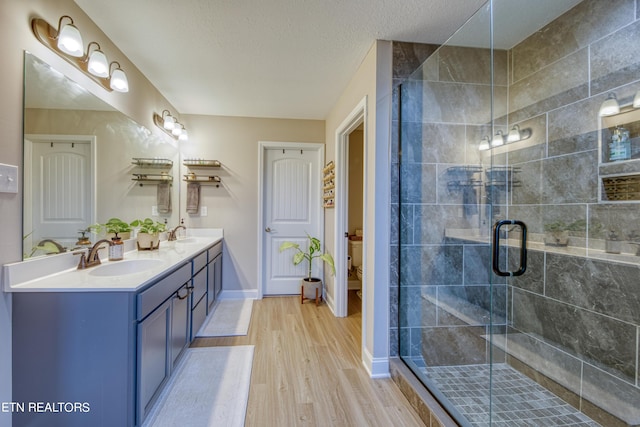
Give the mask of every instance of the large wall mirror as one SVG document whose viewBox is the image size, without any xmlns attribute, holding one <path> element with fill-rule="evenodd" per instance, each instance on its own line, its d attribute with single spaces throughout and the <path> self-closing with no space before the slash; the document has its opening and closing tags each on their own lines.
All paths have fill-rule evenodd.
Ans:
<svg viewBox="0 0 640 427">
<path fill-rule="evenodd" d="M 176 142 L 165 135 L 156 135 L 112 107 L 29 52 L 24 53 L 24 142 L 23 259 L 71 250 L 77 247 L 81 232 L 93 224 L 106 222 L 111 218 L 119 218 L 126 222 L 149 217 L 172 226 L 178 224 L 179 200 L 179 154 Z M 135 177 L 150 176 L 167 176 L 174 181 L 168 187 L 153 181 L 136 181 Z M 98 233 L 86 233 L 93 240 L 100 237 Z M 136 165 L 134 159 L 144 159 L 143 165 Z M 170 160 L 168 167 L 161 159 Z M 164 212 L 168 205 L 171 211 Z"/>
</svg>

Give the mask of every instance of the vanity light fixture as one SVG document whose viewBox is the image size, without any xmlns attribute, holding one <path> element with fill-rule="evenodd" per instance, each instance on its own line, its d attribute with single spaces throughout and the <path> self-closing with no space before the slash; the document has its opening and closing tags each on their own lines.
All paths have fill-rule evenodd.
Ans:
<svg viewBox="0 0 640 427">
<path fill-rule="evenodd" d="M 163 110 L 162 114 L 163 122 L 163 128 L 167 130 L 171 130 L 175 127 L 176 119 L 172 116 L 168 110 Z"/>
<path fill-rule="evenodd" d="M 640 108 L 640 90 L 638 90 L 635 95 L 633 101 L 633 108 Z"/>
<path fill-rule="evenodd" d="M 128 80 L 124 71 L 120 68 L 120 64 L 116 61 L 114 61 L 109 64 L 109 69 L 110 71 L 113 64 L 117 64 L 117 68 L 110 72 L 110 86 L 113 90 L 124 93 L 129 91 Z"/>
<path fill-rule="evenodd" d="M 491 142 L 491 146 L 494 147 L 496 147 L 504 145 L 504 139 L 503 132 L 501 131 L 497 131 L 493 138 Z"/>
<path fill-rule="evenodd" d="M 129 87 L 127 78 L 119 63 L 114 61 L 109 64 L 106 56 L 97 42 L 93 41 L 88 44 L 86 54 L 83 48 L 84 44 L 81 35 L 72 18 L 64 14 L 59 20 L 57 29 L 41 18 L 32 18 L 31 27 L 34 34 L 39 41 L 68 62 L 73 65 L 108 91 L 128 92 Z M 64 19 L 68 19 L 70 23 L 62 25 Z M 115 69 L 110 68 L 114 64 L 118 64 Z M 90 49 L 95 44 L 95 50 Z"/>
<path fill-rule="evenodd" d="M 172 115 L 169 110 L 163 110 L 160 116 L 159 114 L 153 113 L 153 117 L 154 123 L 168 135 L 175 139 L 180 141 L 184 141 L 188 140 L 188 134 L 186 129 L 183 124 L 179 123 L 176 118 Z"/>
<path fill-rule="evenodd" d="M 65 53 L 74 57 L 82 57 L 84 54 L 82 37 L 78 29 L 74 24 L 73 20 L 70 16 L 64 15 L 59 19 L 58 26 L 57 35 L 56 37 L 58 49 Z M 64 18 L 68 18 L 71 22 L 62 26 L 62 22 Z"/>
<path fill-rule="evenodd" d="M 87 68 L 90 73 L 98 77 L 105 78 L 109 76 L 109 64 L 107 60 L 106 55 L 101 51 L 100 46 L 97 42 L 91 41 L 87 47 L 87 54 L 85 55 L 85 59 L 87 62 Z M 98 46 L 92 53 L 90 50 L 92 45 Z"/>
<path fill-rule="evenodd" d="M 615 93 L 609 93 L 608 97 L 602 104 L 599 111 L 599 116 L 609 116 L 617 114 L 620 112 L 620 107 L 616 97 Z"/>
<path fill-rule="evenodd" d="M 490 140 L 488 136 L 484 136 L 481 141 L 478 148 L 481 151 L 485 151 L 490 149 Z"/>
<path fill-rule="evenodd" d="M 511 143 L 516 142 L 527 139 L 531 136 L 531 129 L 520 129 L 519 125 L 514 125 L 507 135 L 507 143 Z"/>
</svg>

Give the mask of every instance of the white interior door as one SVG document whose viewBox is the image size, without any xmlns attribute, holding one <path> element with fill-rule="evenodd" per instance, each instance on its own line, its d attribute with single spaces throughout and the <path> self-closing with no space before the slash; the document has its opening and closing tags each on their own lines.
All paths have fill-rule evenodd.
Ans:
<svg viewBox="0 0 640 427">
<path fill-rule="evenodd" d="M 34 243 L 46 238 L 56 240 L 63 243 L 78 236 L 78 231 L 87 228 L 93 222 L 93 198 L 91 146 L 90 142 L 48 142 L 32 141 L 31 181 L 32 201 L 31 226 L 33 232 L 32 236 Z"/>
<path fill-rule="evenodd" d="M 322 164 L 322 151 L 314 144 L 309 148 L 304 148 L 304 143 L 292 148 L 267 148 L 264 153 L 263 178 L 263 212 L 264 236 L 263 241 L 264 295 L 300 294 L 300 280 L 307 275 L 306 261 L 296 266 L 291 262 L 296 249 L 290 249 L 280 254 L 279 249 L 282 242 L 289 241 L 298 243 L 303 247 L 307 246 L 307 234 L 324 240 L 321 234 L 322 230 L 323 210 L 321 202 L 321 191 L 320 176 Z M 312 271 L 313 276 L 322 278 L 322 266 L 319 262 L 314 264 Z"/>
</svg>

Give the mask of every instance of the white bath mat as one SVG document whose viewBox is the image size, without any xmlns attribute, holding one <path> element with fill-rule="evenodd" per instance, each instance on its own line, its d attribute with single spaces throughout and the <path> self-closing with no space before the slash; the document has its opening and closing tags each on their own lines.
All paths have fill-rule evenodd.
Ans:
<svg viewBox="0 0 640 427">
<path fill-rule="evenodd" d="M 209 315 L 207 320 L 200 329 L 196 335 L 198 337 L 210 337 L 225 336 L 246 335 L 248 331 L 251 316 L 253 301 L 252 299 L 240 299 L 236 300 L 221 300 L 216 303 L 213 313 Z"/>
<path fill-rule="evenodd" d="M 243 346 L 192 348 L 187 349 L 175 372 L 158 399 L 144 424 L 144 427 L 218 427 L 222 426 L 231 427 L 244 425 L 250 385 L 254 345 Z"/>
</svg>

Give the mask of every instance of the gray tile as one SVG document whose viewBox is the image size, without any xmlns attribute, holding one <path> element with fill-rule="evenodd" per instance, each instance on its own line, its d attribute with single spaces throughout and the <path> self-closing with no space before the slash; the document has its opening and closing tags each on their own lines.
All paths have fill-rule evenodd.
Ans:
<svg viewBox="0 0 640 427">
<path fill-rule="evenodd" d="M 414 164 L 402 164 L 400 172 L 400 176 L 402 184 L 400 195 L 401 203 L 435 203 L 436 199 L 436 166 L 429 164 L 412 163 Z"/>
<path fill-rule="evenodd" d="M 462 246 L 443 245 L 441 246 L 427 246 L 405 247 L 401 248 L 400 279 L 401 285 L 446 285 L 462 284 Z"/>
<path fill-rule="evenodd" d="M 439 81 L 445 81 L 463 83 L 470 83 L 491 84 L 493 76 L 493 84 L 500 86 L 507 86 L 507 52 L 503 50 L 494 50 L 494 72 L 492 77 L 491 58 L 491 53 L 490 49 L 472 48 L 453 46 L 443 46 L 439 51 Z"/>
<path fill-rule="evenodd" d="M 621 419 L 630 425 L 636 425 L 640 424 L 640 389 L 588 364 L 584 365 L 583 397 L 608 412 Z"/>
<path fill-rule="evenodd" d="M 549 143 L 548 156 L 555 156 L 589 150 L 597 150 L 598 146 L 598 111 L 602 103 L 606 97 L 600 96 L 596 96 L 551 111 L 548 114 L 549 123 L 548 132 Z"/>
<path fill-rule="evenodd" d="M 546 204 L 565 203 L 593 203 L 597 201 L 598 175 L 596 150 L 569 155 L 556 157 L 548 159 L 543 162 L 542 188 L 542 202 Z"/>
<path fill-rule="evenodd" d="M 418 68 L 427 58 L 433 54 L 438 47 L 437 45 L 394 41 L 392 44 L 393 66 L 393 78 L 406 78 Z"/>
</svg>

